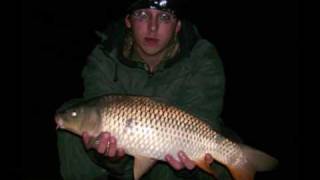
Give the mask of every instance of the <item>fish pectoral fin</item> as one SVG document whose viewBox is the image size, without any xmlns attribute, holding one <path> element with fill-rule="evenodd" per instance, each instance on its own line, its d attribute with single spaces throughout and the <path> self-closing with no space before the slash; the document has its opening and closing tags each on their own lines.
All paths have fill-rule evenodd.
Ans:
<svg viewBox="0 0 320 180">
<path fill-rule="evenodd" d="M 134 163 L 134 179 L 137 180 L 141 178 L 155 163 L 158 160 L 156 160 L 141 156 L 135 156 Z"/>
</svg>

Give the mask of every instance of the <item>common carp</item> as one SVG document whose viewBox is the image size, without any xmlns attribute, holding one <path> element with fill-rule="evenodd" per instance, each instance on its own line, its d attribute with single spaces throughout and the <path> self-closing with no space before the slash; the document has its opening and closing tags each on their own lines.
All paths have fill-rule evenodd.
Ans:
<svg viewBox="0 0 320 180">
<path fill-rule="evenodd" d="M 140 179 L 152 166 L 157 160 L 164 161 L 165 154 L 170 154 L 176 158 L 179 151 L 184 151 L 189 158 L 200 168 L 205 171 L 214 176 L 214 171 L 205 163 L 204 157 L 207 152 L 218 162 L 227 167 L 235 180 L 253 180 L 256 171 L 265 171 L 273 169 L 277 163 L 276 159 L 265 153 L 243 144 L 234 141 L 222 135 L 216 131 L 207 123 L 196 116 L 168 103 L 156 100 L 150 97 L 139 96 L 107 95 L 105 96 L 97 97 L 75 105 L 61 112 L 57 112 L 55 119 L 58 128 L 69 131 L 80 136 L 85 132 L 96 138 L 102 132 L 110 132 L 117 140 L 117 146 L 124 149 L 127 154 L 135 157 L 134 164 L 134 179 Z"/>
</svg>

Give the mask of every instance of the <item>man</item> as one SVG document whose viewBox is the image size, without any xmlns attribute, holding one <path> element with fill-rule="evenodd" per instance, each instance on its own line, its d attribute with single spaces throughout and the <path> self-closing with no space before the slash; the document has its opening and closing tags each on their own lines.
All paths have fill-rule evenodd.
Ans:
<svg viewBox="0 0 320 180">
<path fill-rule="evenodd" d="M 222 109 L 224 90 L 224 74 L 222 64 L 213 45 L 200 37 L 194 26 L 187 21 L 183 20 L 179 13 L 178 7 L 174 0 L 139 0 L 131 5 L 124 20 L 111 26 L 108 31 L 101 33 L 102 40 L 89 56 L 89 60 L 82 73 L 85 86 L 84 99 L 107 94 L 126 94 L 159 97 L 205 120 L 217 130 L 221 128 L 220 114 Z M 64 179 L 132 179 L 133 175 L 132 164 L 132 157 L 125 155 L 125 151 L 117 146 L 116 139 L 108 132 L 103 133 L 97 138 L 89 137 L 87 133 L 83 134 L 82 140 L 66 132 L 58 132 L 58 144 L 61 167 L 61 173 Z M 166 162 L 158 162 L 142 179 L 213 179 L 209 175 L 198 169 L 192 161 L 181 151 L 178 155 L 179 159 L 175 159 L 169 154 L 165 156 Z M 207 154 L 204 159 L 210 165 L 213 161 L 211 156 Z M 222 170 L 223 173 L 217 173 L 224 179 L 229 179 L 227 172 Z M 222 168 L 216 163 L 212 163 L 216 172 L 220 172 Z"/>
</svg>

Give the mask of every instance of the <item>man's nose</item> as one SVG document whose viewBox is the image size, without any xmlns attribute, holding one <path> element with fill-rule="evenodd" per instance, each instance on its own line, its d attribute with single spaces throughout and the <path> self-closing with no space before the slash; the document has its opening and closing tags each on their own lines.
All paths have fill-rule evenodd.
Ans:
<svg viewBox="0 0 320 180">
<path fill-rule="evenodd" d="M 158 30 L 158 26 L 159 27 L 157 18 L 154 18 L 150 19 L 148 26 L 149 31 L 154 32 L 156 32 Z"/>
</svg>

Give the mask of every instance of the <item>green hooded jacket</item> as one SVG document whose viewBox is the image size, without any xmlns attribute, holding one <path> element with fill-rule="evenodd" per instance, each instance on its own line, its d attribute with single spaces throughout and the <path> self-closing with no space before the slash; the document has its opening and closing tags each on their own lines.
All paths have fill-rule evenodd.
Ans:
<svg viewBox="0 0 320 180">
<path fill-rule="evenodd" d="M 141 62 L 134 61 L 124 58 L 121 52 L 126 32 L 125 26 L 123 22 L 114 23 L 105 31 L 100 34 L 102 40 L 96 47 L 88 57 L 88 61 L 82 72 L 85 90 L 83 95 L 85 99 L 106 94 L 124 94 L 152 96 L 161 98 L 199 117 L 210 124 L 215 129 L 219 131 L 221 127 L 222 123 L 220 116 L 222 109 L 225 84 L 223 65 L 213 44 L 200 37 L 195 27 L 187 21 L 182 21 L 182 28 L 178 36 L 181 50 L 176 56 L 160 64 L 155 72 L 151 74 L 145 69 L 145 65 Z M 57 135 L 61 174 L 63 178 L 68 180 L 83 179 L 87 180 L 94 179 L 133 179 L 133 157 L 127 155 L 122 159 L 114 162 L 92 150 L 85 150 L 81 137 L 62 131 L 58 131 Z M 190 171 L 185 169 L 177 171 L 164 162 L 159 162 L 143 176 L 143 180 L 149 180 L 198 179 L 213 179 L 208 174 L 197 168 Z M 213 163 L 214 168 L 221 171 L 219 179 L 225 180 L 230 178 L 226 169 L 217 163 Z"/>
</svg>

